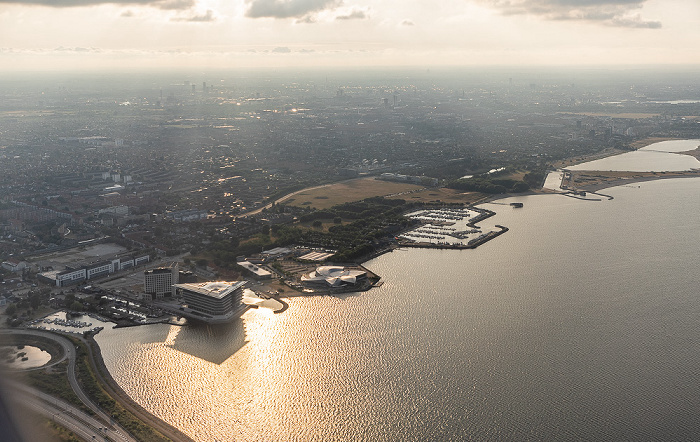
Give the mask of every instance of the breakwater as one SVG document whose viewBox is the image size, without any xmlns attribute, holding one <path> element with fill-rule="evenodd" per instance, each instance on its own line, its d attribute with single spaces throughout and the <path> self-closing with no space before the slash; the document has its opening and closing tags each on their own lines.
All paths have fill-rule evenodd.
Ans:
<svg viewBox="0 0 700 442">
<path fill-rule="evenodd" d="M 495 225 L 499 230 L 494 231 L 482 232 L 477 224 L 495 215 L 491 210 L 471 206 L 457 209 L 440 208 L 423 210 L 406 216 L 422 221 L 422 226 L 410 230 L 396 237 L 398 245 L 403 247 L 424 248 L 459 249 L 472 249 L 508 231 L 505 226 Z"/>
<path fill-rule="evenodd" d="M 464 249 L 473 249 L 501 235 L 509 230 L 506 226 L 496 225 L 499 230 L 485 233 L 474 239 L 470 240 L 467 244 L 457 243 L 452 243 L 440 242 L 436 243 L 424 242 L 417 242 L 399 241 L 399 243 L 402 247 L 425 248 L 448 249 L 455 249 L 459 250 Z"/>
</svg>

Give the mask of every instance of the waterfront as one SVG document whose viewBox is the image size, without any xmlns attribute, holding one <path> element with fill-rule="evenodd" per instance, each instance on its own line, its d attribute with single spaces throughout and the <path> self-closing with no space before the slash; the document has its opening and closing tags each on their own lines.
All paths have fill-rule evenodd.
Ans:
<svg viewBox="0 0 700 442">
<path fill-rule="evenodd" d="M 700 407 L 699 356 L 695 349 L 700 340 L 697 260 L 700 248 L 695 215 L 700 211 L 697 191 L 699 178 L 642 183 L 638 188 L 620 187 L 606 190 L 616 199 L 596 202 L 580 201 L 556 195 L 525 196 L 522 211 L 486 204 L 498 214 L 488 221 L 509 226 L 510 232 L 474 250 L 398 250 L 365 263 L 373 272 L 383 275 L 386 284 L 363 294 L 289 299 L 289 309 L 279 316 L 266 309 L 248 310 L 241 321 L 219 328 L 158 325 L 100 332 L 97 336 L 105 361 L 115 379 L 137 402 L 198 440 L 384 440 L 469 438 L 511 440 L 618 439 L 687 439 L 700 431 L 695 413 Z"/>
</svg>

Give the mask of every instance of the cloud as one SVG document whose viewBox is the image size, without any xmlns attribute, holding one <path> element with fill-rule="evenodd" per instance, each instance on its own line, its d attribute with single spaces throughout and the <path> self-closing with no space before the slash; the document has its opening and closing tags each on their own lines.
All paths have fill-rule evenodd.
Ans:
<svg viewBox="0 0 700 442">
<path fill-rule="evenodd" d="M 207 10 L 205 14 L 189 16 L 190 17 L 176 17 L 171 19 L 171 21 L 188 22 L 202 23 L 207 22 L 211 22 L 216 21 L 216 17 L 214 15 L 212 10 Z"/>
<path fill-rule="evenodd" d="M 96 48 L 74 47 L 67 47 L 59 46 L 50 51 L 56 53 L 99 53 L 103 50 Z"/>
<path fill-rule="evenodd" d="M 662 23 L 659 21 L 654 21 L 644 20 L 638 16 L 627 18 L 615 18 L 609 23 L 613 26 L 622 27 L 639 28 L 658 29 L 662 27 Z"/>
<path fill-rule="evenodd" d="M 534 15 L 550 20 L 567 20 L 584 21 L 603 24 L 608 26 L 657 29 L 661 27 L 661 23 L 657 21 L 646 20 L 637 14 L 631 14 L 640 8 L 649 0 L 481 0 L 481 2 L 499 10 L 505 15 Z"/>
<path fill-rule="evenodd" d="M 350 13 L 343 15 L 338 16 L 337 15 L 336 20 L 345 20 L 362 19 L 366 19 L 370 18 L 367 12 L 359 9 L 355 9 L 350 12 Z"/>
<path fill-rule="evenodd" d="M 126 5 L 136 5 L 149 6 L 167 10 L 182 10 L 191 8 L 195 4 L 195 0 L 0 0 L 0 4 L 17 4 L 63 8 L 92 6 L 105 4 Z"/>
<path fill-rule="evenodd" d="M 159 0 L 152 2 L 152 5 L 164 10 L 183 10 L 191 8 L 195 5 L 195 0 Z"/>
<path fill-rule="evenodd" d="M 415 23 L 411 20 L 406 19 L 401 22 L 401 25 L 406 26 L 415 26 Z"/>
<path fill-rule="evenodd" d="M 252 18 L 261 18 L 265 17 L 274 18 L 301 18 L 307 16 L 311 13 L 329 9 L 333 9 L 341 5 L 342 0 L 246 0 L 248 7 L 245 16 Z"/>
<path fill-rule="evenodd" d="M 292 52 L 290 48 L 286 47 L 276 47 L 270 51 L 273 53 L 290 53 Z"/>
<path fill-rule="evenodd" d="M 303 17 L 296 20 L 295 19 L 295 23 L 300 24 L 312 24 L 317 22 L 316 18 L 310 15 L 307 15 Z"/>
<path fill-rule="evenodd" d="M 126 10 L 122 12 L 120 16 L 129 18 L 130 17 L 134 17 L 135 15 L 136 14 L 132 11 L 130 10 Z"/>
</svg>

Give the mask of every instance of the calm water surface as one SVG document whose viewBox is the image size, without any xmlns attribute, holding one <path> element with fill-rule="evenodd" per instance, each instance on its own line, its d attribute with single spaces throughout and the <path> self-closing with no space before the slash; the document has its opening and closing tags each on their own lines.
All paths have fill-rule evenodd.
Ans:
<svg viewBox="0 0 700 442">
<path fill-rule="evenodd" d="M 223 328 L 154 326 L 102 331 L 98 336 L 108 368 L 120 385 L 140 404 L 198 440 L 678 440 L 692 440 L 700 433 L 700 298 L 697 291 L 700 284 L 699 179 L 677 179 L 609 189 L 614 201 L 582 201 L 551 194 L 516 199 L 525 203 L 522 210 L 494 204 L 485 206 L 498 214 L 488 221 L 510 227 L 509 232 L 474 250 L 454 251 L 408 249 L 387 254 L 365 264 L 385 279 L 383 287 L 359 294 L 339 297 L 291 298 L 288 310 L 278 316 L 265 309 L 249 310 L 241 320 Z"/>
<path fill-rule="evenodd" d="M 682 171 L 700 168 L 700 161 L 691 156 L 679 153 L 695 150 L 700 144 L 700 140 L 672 140 L 655 143 L 635 151 L 588 162 L 569 167 L 567 169 L 577 170 L 625 171 L 640 172 L 656 171 L 660 172 L 667 171 Z"/>
</svg>

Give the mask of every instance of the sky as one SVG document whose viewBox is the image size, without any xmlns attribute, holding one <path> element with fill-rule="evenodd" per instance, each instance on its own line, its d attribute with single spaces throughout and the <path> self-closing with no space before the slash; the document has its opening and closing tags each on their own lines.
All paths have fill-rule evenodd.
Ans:
<svg viewBox="0 0 700 442">
<path fill-rule="evenodd" d="M 700 65 L 700 0 L 289 0 L 0 0 L 0 71 L 31 70 L 169 68 L 196 66 L 202 68 L 397 66 L 436 67 L 440 66 L 575 65 Z"/>
</svg>

